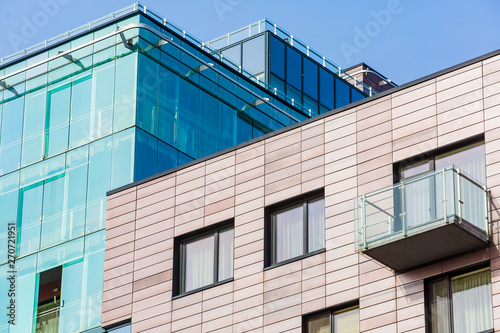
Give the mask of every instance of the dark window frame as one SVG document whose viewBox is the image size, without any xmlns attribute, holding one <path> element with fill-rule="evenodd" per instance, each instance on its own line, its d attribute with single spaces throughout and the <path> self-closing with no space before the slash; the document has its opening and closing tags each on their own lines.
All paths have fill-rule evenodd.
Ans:
<svg viewBox="0 0 500 333">
<path fill-rule="evenodd" d="M 131 319 L 126 319 L 115 323 L 101 328 L 103 329 L 105 333 L 111 333 L 122 328 L 124 328 L 128 326 L 131 330 Z"/>
<path fill-rule="evenodd" d="M 195 230 L 185 234 L 178 236 L 174 238 L 173 273 L 173 278 L 172 299 L 174 299 L 195 293 L 233 280 L 234 274 L 234 265 L 233 268 L 233 275 L 229 278 L 219 281 L 218 277 L 219 257 L 219 233 L 234 229 L 234 219 L 232 218 L 227 220 L 214 224 L 204 228 Z M 212 235 L 214 235 L 214 274 L 213 283 L 188 291 L 183 291 L 183 285 L 182 281 L 185 275 L 185 245 L 192 242 L 209 237 Z"/>
<path fill-rule="evenodd" d="M 346 310 L 346 311 L 351 309 L 358 308 L 359 310 L 359 301 L 360 300 L 357 299 L 348 301 L 332 306 L 319 310 L 308 313 L 302 315 L 302 333 L 308 333 L 308 321 L 315 318 L 326 314 L 330 314 L 330 323 L 333 323 L 334 315 L 340 311 Z M 333 325 L 331 325 L 331 332 L 333 333 Z"/>
<path fill-rule="evenodd" d="M 453 153 L 480 145 L 485 143 L 484 134 L 480 134 L 437 148 L 411 157 L 394 163 L 393 166 L 393 183 L 396 184 L 403 180 L 412 178 L 419 175 L 406 178 L 402 177 L 401 171 L 410 167 L 429 162 L 429 171 L 434 171 L 435 167 L 434 164 L 436 157 Z"/>
<path fill-rule="evenodd" d="M 448 284 L 449 292 L 450 297 L 452 297 L 451 282 L 452 278 L 458 276 L 469 273 L 473 273 L 484 269 L 489 268 L 491 273 L 491 267 L 489 259 L 488 261 L 482 262 L 455 270 L 434 276 L 424 279 L 424 295 L 425 317 L 425 333 L 432 333 L 432 321 L 430 308 L 431 294 L 431 285 L 435 282 L 442 280 L 447 280 Z M 453 306 L 451 298 L 447 301 L 449 301 L 449 310 L 450 328 L 453 333 Z M 481 333 L 491 333 L 495 332 L 493 327 L 492 329 L 480 332 Z M 493 290 L 492 295 L 493 297 Z"/>
<path fill-rule="evenodd" d="M 326 251 L 326 247 L 309 252 L 308 249 L 308 231 L 307 204 L 320 199 L 324 199 L 324 188 L 322 188 L 317 190 L 311 191 L 273 204 L 265 207 L 264 212 L 265 217 L 264 224 L 264 269 L 266 270 L 308 257 Z M 302 206 L 303 205 L 307 208 L 303 210 L 304 217 L 303 222 L 303 235 L 302 235 L 304 247 L 301 255 L 278 262 L 275 261 L 276 256 L 275 237 L 276 233 L 275 228 L 275 215 L 278 213 Z"/>
</svg>

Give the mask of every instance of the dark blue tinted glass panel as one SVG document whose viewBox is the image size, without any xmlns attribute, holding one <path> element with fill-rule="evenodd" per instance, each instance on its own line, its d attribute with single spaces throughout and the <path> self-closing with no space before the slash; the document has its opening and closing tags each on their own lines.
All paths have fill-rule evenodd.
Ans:
<svg viewBox="0 0 500 333">
<path fill-rule="evenodd" d="M 284 95 L 285 91 L 285 84 L 283 80 L 271 74 L 271 79 L 270 84 L 272 88 L 276 88 L 277 92 L 283 93 Z"/>
<path fill-rule="evenodd" d="M 183 152 L 179 152 L 178 155 L 178 165 L 182 165 L 189 162 L 194 160 L 194 159 L 187 155 L 182 153 Z"/>
<path fill-rule="evenodd" d="M 160 99 L 159 122 L 159 138 L 169 144 L 175 147 L 177 144 L 176 133 L 178 133 L 179 105 L 179 77 L 172 72 L 161 66 L 160 67 Z"/>
<path fill-rule="evenodd" d="M 163 142 L 160 139 L 158 142 L 158 172 L 162 172 L 175 167 L 179 164 L 177 164 L 178 151 L 174 148 Z"/>
<path fill-rule="evenodd" d="M 145 56 L 141 55 L 139 57 L 139 68 L 138 70 L 140 74 L 138 80 L 137 113 L 137 123 L 139 127 L 154 135 L 158 135 L 158 121 L 159 87 L 159 64 Z"/>
<path fill-rule="evenodd" d="M 199 156 L 205 156 L 217 151 L 217 139 L 216 135 L 219 131 L 218 116 L 219 112 L 218 107 L 218 100 L 214 97 L 202 91 L 200 94 L 200 116 L 199 147 Z"/>
<path fill-rule="evenodd" d="M 241 64 L 241 44 L 237 44 L 237 45 L 222 51 L 223 57 L 229 59 L 237 65 L 240 66 Z"/>
<path fill-rule="evenodd" d="M 335 107 L 337 108 L 341 107 L 350 103 L 350 88 L 348 84 L 341 80 L 337 78 L 335 78 L 335 87 L 336 99 L 336 103 Z"/>
<path fill-rule="evenodd" d="M 136 181 L 153 175 L 156 173 L 157 157 L 157 145 L 158 139 L 139 129 L 137 129 L 136 134 L 135 156 L 134 181 Z"/>
<path fill-rule="evenodd" d="M 194 86 L 190 83 L 184 80 L 180 80 L 180 100 L 179 123 L 179 149 L 190 156 L 198 157 L 198 142 L 199 100 L 199 89 Z"/>
<path fill-rule="evenodd" d="M 304 93 L 316 100 L 318 99 L 318 66 L 310 60 L 304 57 Z"/>
<path fill-rule="evenodd" d="M 305 95 L 304 94 L 303 106 L 308 110 L 310 110 L 310 115 L 313 116 L 318 115 L 318 104 L 315 100 L 310 98 Z"/>
<path fill-rule="evenodd" d="M 243 43 L 243 68 L 247 70 L 254 75 L 259 74 L 264 72 L 265 68 L 265 36 L 264 35 L 252 39 Z"/>
<path fill-rule="evenodd" d="M 325 70 L 320 68 L 320 101 L 323 106 L 330 110 L 334 109 L 334 76 Z"/>
<path fill-rule="evenodd" d="M 288 98 L 293 99 L 294 103 L 302 103 L 301 96 L 301 92 L 290 85 L 287 85 L 287 97 L 290 97 Z"/>
<path fill-rule="evenodd" d="M 252 139 L 252 125 L 247 122 L 239 117 L 237 117 L 237 143 L 241 143 Z"/>
<path fill-rule="evenodd" d="M 299 52 L 295 51 L 290 47 L 287 47 L 287 62 L 286 66 L 287 70 L 287 83 L 292 85 L 296 88 L 300 90 L 302 89 L 301 85 L 302 69 L 301 55 Z"/>
<path fill-rule="evenodd" d="M 285 44 L 274 37 L 270 35 L 270 65 L 271 73 L 279 77 L 284 80 L 285 76 Z"/>
<path fill-rule="evenodd" d="M 220 102 L 219 105 L 219 130 L 217 134 L 218 136 L 218 146 L 219 150 L 227 148 L 232 146 L 236 144 L 235 138 L 235 134 L 236 128 L 235 129 L 236 116 L 235 111 L 224 103 Z"/>
<path fill-rule="evenodd" d="M 351 94 L 352 102 L 355 102 L 365 98 L 365 96 L 360 92 L 357 89 L 351 88 Z"/>
</svg>

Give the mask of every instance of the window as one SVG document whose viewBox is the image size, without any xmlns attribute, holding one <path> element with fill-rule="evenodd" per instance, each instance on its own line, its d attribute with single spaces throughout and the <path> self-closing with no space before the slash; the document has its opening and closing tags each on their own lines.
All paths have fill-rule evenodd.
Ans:
<svg viewBox="0 0 500 333">
<path fill-rule="evenodd" d="M 427 318 L 428 332 L 434 333 L 449 332 L 493 332 L 492 294 L 491 283 L 491 272 L 489 267 L 482 269 L 455 276 L 451 275 L 431 280 L 427 284 Z"/>
<path fill-rule="evenodd" d="M 198 230 L 182 236 L 175 239 L 175 248 L 174 259 L 176 270 L 174 273 L 174 296 L 192 292 L 232 279 L 233 274 L 234 229 L 232 219 L 229 224 L 228 221 L 220 223 L 215 226 Z"/>
<path fill-rule="evenodd" d="M 424 175 L 431 172 L 454 166 L 480 184 L 486 183 L 484 142 L 480 141 L 475 143 L 461 144 L 454 147 L 441 149 L 400 163 L 395 170 L 395 182 L 405 181 L 404 193 L 405 207 L 398 206 L 401 202 L 400 198 L 396 199 L 395 207 L 398 212 L 404 208 L 406 223 L 409 228 L 420 226 L 424 222 L 432 221 L 444 217 L 443 199 L 445 194 L 443 190 L 443 177 L 440 173 L 433 176 L 425 177 Z M 468 197 L 467 209 L 463 208 L 462 218 L 473 224 L 477 221 L 484 221 L 484 217 L 477 215 L 482 213 L 484 204 L 481 197 L 476 195 L 477 191 L 476 186 L 469 182 L 461 181 L 461 195 Z M 452 183 L 446 183 L 448 196 L 452 191 Z M 400 218 L 395 224 L 395 229 L 400 229 L 402 222 Z M 407 181 L 411 179 L 418 181 Z M 452 211 L 450 207 L 447 212 Z M 449 205 L 454 201 L 450 200 Z"/>
<path fill-rule="evenodd" d="M 324 200 L 323 189 L 321 193 L 317 192 L 282 202 L 266 208 L 266 242 L 267 246 L 266 257 L 266 266 L 270 266 L 278 263 L 287 262 L 305 255 L 313 253 L 324 249 L 325 245 Z"/>
<path fill-rule="evenodd" d="M 324 312 L 307 317 L 303 326 L 305 333 L 360 333 L 359 320 L 359 308 L 356 304 L 356 306 L 345 308 L 338 310 L 331 310 L 327 312 Z"/>
<path fill-rule="evenodd" d="M 61 306 L 61 287 L 62 267 L 61 266 L 39 273 L 39 288 L 36 312 L 36 332 L 58 332 Z"/>
<path fill-rule="evenodd" d="M 131 331 L 131 327 L 130 320 L 126 320 L 122 322 L 105 329 L 104 332 L 108 333 L 130 333 Z"/>
</svg>

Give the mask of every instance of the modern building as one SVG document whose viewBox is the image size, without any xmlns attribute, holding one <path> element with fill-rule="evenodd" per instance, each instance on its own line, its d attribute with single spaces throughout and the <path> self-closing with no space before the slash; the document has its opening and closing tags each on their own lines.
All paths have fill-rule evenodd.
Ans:
<svg viewBox="0 0 500 333">
<path fill-rule="evenodd" d="M 105 237 L 113 244 L 113 234 L 105 236 L 106 198 L 107 192 L 286 127 L 377 93 L 268 20 L 262 20 L 245 29 L 244 37 L 237 31 L 226 36 L 224 47 L 217 47 L 217 41 L 203 43 L 141 4 L 134 5 L 13 55 L 0 59 L 0 239 L 0 290 L 10 290 L 0 295 L 0 306 L 10 312 L 0 318 L 0 332 L 100 332 L 103 299 L 102 290 L 110 285 L 102 277 L 107 265 L 104 260 Z M 224 274 L 233 274 L 228 267 Z"/>
<path fill-rule="evenodd" d="M 154 332 L 373 332 L 500 332 L 500 258 L 499 254 L 500 188 L 500 54 L 499 50 L 240 144 L 236 146 L 109 192 L 107 210 L 102 325 L 111 331 Z"/>
</svg>

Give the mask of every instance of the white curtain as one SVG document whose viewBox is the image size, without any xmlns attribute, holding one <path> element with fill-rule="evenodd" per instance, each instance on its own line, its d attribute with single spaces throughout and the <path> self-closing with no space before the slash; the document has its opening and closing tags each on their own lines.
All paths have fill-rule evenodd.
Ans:
<svg viewBox="0 0 500 333">
<path fill-rule="evenodd" d="M 359 308 L 355 308 L 344 311 L 341 311 L 334 313 L 334 333 L 360 333 L 359 318 Z"/>
<path fill-rule="evenodd" d="M 491 278 L 490 268 L 459 276 L 452 279 L 453 321 L 455 333 L 480 332 L 493 328 L 492 303 Z"/>
<path fill-rule="evenodd" d="M 280 213 L 275 214 L 275 226 L 276 262 L 280 262 L 303 254 L 303 205 Z"/>
<path fill-rule="evenodd" d="M 431 288 L 430 310 L 431 314 L 432 330 L 433 333 L 446 333 L 450 332 L 451 327 L 450 322 L 449 291 L 449 287 L 448 278 L 446 278 L 432 283 Z"/>
<path fill-rule="evenodd" d="M 187 292 L 213 283 L 214 275 L 214 235 L 185 244 L 185 260 L 184 285 L 183 292 Z"/>
</svg>

